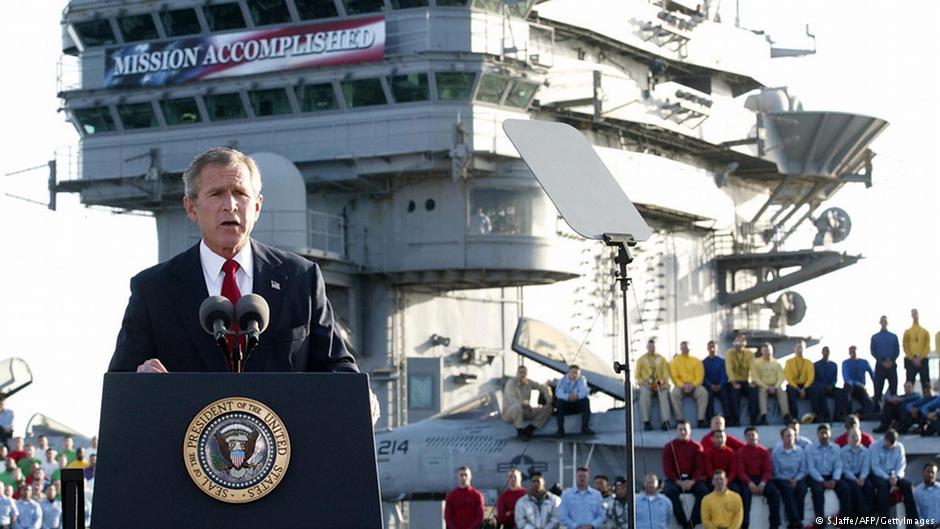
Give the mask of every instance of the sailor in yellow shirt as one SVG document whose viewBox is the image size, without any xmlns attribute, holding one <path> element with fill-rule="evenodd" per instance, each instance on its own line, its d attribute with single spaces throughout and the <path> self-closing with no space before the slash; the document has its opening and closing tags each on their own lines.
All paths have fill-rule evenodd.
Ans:
<svg viewBox="0 0 940 529">
<path fill-rule="evenodd" d="M 761 357 L 753 362 L 751 369 L 752 386 L 758 393 L 759 410 L 760 414 L 757 424 L 766 425 L 767 403 L 768 394 L 776 397 L 781 413 L 784 417 L 784 425 L 790 418 L 789 408 L 786 395 L 781 386 L 786 378 L 781 364 L 772 358 L 773 346 L 769 343 L 764 343 L 760 348 Z"/>
<path fill-rule="evenodd" d="M 712 481 L 715 490 L 703 498 L 701 505 L 701 518 L 704 529 L 741 529 L 744 513 L 742 500 L 739 494 L 728 489 L 726 472 L 718 468 L 713 474 Z"/>
<path fill-rule="evenodd" d="M 798 409 L 797 404 L 797 398 L 810 400 L 809 389 L 814 382 L 815 374 L 815 366 L 812 361 L 804 357 L 805 341 L 800 339 L 796 343 L 794 349 L 795 356 L 786 361 L 784 371 L 787 382 L 786 392 L 789 409 L 796 413 Z"/>
<path fill-rule="evenodd" d="M 707 409 L 708 393 L 703 384 L 704 380 L 704 364 L 700 359 L 691 356 L 687 341 L 682 341 L 680 345 L 680 354 L 674 357 L 670 365 L 670 372 L 674 387 L 671 392 L 670 396 L 677 421 L 684 419 L 682 403 L 684 397 L 691 397 L 696 401 L 697 409 L 697 427 L 702 428 L 708 427 L 705 417 Z"/>
<path fill-rule="evenodd" d="M 743 334 L 737 334 L 734 340 L 734 347 L 725 353 L 725 368 L 728 381 L 731 409 L 725 413 L 728 426 L 740 426 L 740 413 L 742 396 L 744 401 L 748 403 L 748 413 L 752 424 L 756 421 L 757 410 L 753 408 L 749 385 L 750 369 L 754 359 L 753 350 L 747 348 L 747 336 Z"/>
<path fill-rule="evenodd" d="M 921 387 L 924 397 L 931 397 L 928 354 L 930 346 L 930 336 L 928 331 L 919 325 L 919 314 L 917 308 L 911 310 L 912 326 L 904 332 L 902 342 L 905 356 L 904 363 L 906 374 L 906 381 L 913 383 L 919 374 L 921 378 Z"/>
<path fill-rule="evenodd" d="M 660 354 L 656 350 L 656 344 L 654 339 L 650 339 L 647 344 L 647 353 L 643 355 L 637 360 L 636 369 L 636 382 L 639 389 L 639 397 L 641 418 L 644 424 L 644 430 L 648 431 L 652 429 L 650 420 L 650 408 L 652 396 L 655 392 L 658 398 L 660 412 L 662 420 L 661 428 L 664 432 L 669 430 L 670 411 L 669 404 L 669 362 Z"/>
</svg>

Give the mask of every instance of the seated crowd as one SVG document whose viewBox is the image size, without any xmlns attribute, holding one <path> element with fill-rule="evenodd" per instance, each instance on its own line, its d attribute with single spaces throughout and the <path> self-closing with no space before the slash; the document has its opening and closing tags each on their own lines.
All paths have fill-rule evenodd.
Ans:
<svg viewBox="0 0 940 529">
<path fill-rule="evenodd" d="M 61 527 L 62 510 L 61 501 L 62 486 L 61 474 L 64 469 L 81 469 L 85 479 L 86 519 L 90 513 L 90 503 L 93 492 L 97 455 L 97 438 L 93 437 L 89 447 L 75 448 L 73 437 L 65 436 L 60 450 L 51 446 L 45 434 L 36 438 L 37 445 L 25 444 L 23 437 L 14 437 L 12 451 L 4 444 L 0 444 L 0 455 L 4 462 L 4 469 L 0 474 L 0 528 L 53 529 Z"/>
</svg>

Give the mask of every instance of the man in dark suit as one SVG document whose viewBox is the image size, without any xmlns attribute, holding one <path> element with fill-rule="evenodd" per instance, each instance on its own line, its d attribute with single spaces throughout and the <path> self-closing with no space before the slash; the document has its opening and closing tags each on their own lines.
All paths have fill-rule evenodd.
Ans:
<svg viewBox="0 0 940 529">
<path fill-rule="evenodd" d="M 222 294 L 230 298 L 252 293 L 262 296 L 270 306 L 270 325 L 244 366 L 246 371 L 294 371 L 359 372 L 355 361 L 336 332 L 332 308 L 326 297 L 324 281 L 317 265 L 299 256 L 272 248 L 250 239 L 250 233 L 260 213 L 262 202 L 260 173 L 250 157 L 232 149 L 214 148 L 197 157 L 183 175 L 185 191 L 184 204 L 188 217 L 199 225 L 203 240 L 185 252 L 140 273 L 131 280 L 131 295 L 108 371 L 134 371 L 148 373 L 230 371 L 226 357 L 200 325 L 198 312 L 201 302 L 210 295 Z"/>
</svg>

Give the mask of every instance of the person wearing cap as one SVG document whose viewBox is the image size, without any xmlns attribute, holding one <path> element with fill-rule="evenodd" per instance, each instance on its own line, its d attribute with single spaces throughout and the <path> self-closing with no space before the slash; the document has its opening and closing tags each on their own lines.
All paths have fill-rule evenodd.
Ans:
<svg viewBox="0 0 940 529">
<path fill-rule="evenodd" d="M 747 335 L 739 334 L 734 338 L 733 347 L 725 353 L 725 363 L 727 379 L 730 386 L 729 388 L 731 409 L 725 412 L 730 426 L 740 426 L 741 401 L 742 397 L 747 402 L 748 414 L 752 424 L 756 422 L 757 410 L 756 402 L 750 397 L 756 390 L 749 386 L 751 369 L 754 359 L 753 351 L 747 347 Z"/>
<path fill-rule="evenodd" d="M 704 365 L 701 360 L 690 355 L 690 350 L 687 341 L 681 341 L 680 346 L 680 354 L 674 357 L 669 366 L 672 380 L 675 386 L 670 393 L 670 397 L 677 421 L 684 418 L 682 406 L 684 398 L 688 397 L 693 399 L 696 403 L 697 411 L 697 427 L 702 428 L 706 427 L 706 417 L 708 398 L 708 392 L 704 386 Z"/>
<path fill-rule="evenodd" d="M 609 499 L 607 509 L 607 517 L 604 525 L 604 529 L 626 529 L 628 511 L 627 502 L 628 500 L 626 479 L 622 476 L 616 476 L 613 483 L 614 493 Z"/>
<path fill-rule="evenodd" d="M 644 430 L 648 431 L 652 429 L 650 411 L 652 396 L 657 395 L 661 418 L 661 429 L 666 432 L 669 428 L 670 412 L 669 383 L 670 373 L 669 363 L 656 349 L 656 343 L 653 338 L 647 341 L 647 352 L 637 360 L 635 380 L 639 390 L 639 408 Z"/>
<path fill-rule="evenodd" d="M 669 499 L 663 494 L 658 492 L 659 486 L 659 480 L 657 475 L 650 473 L 645 475 L 643 492 L 636 495 L 634 504 L 636 509 L 636 529 L 669 529 L 669 514 L 673 507 Z M 618 519 L 617 529 L 627 528 L 626 512 L 624 508 L 622 519 Z M 625 502 L 622 507 L 626 507 Z"/>
<path fill-rule="evenodd" d="M 847 485 L 841 481 L 842 475 L 842 454 L 840 448 L 830 442 L 831 430 L 829 424 L 820 424 L 817 428 L 817 443 L 809 447 L 806 453 L 806 468 L 807 472 L 806 483 L 810 491 L 815 513 L 817 519 L 825 516 L 824 505 L 824 490 L 834 490 L 839 500 L 840 507 L 849 505 L 849 491 Z"/>
<path fill-rule="evenodd" d="M 924 527 L 930 529 L 940 527 L 940 486 L 936 481 L 937 465 L 932 462 L 928 462 L 923 467 L 923 482 L 915 488 L 914 492 L 915 502 L 917 506 L 917 511 Z"/>
<path fill-rule="evenodd" d="M 702 524 L 705 529 L 738 529 L 742 527 L 744 511 L 741 497 L 735 492 L 730 490 L 727 485 L 728 481 L 724 470 L 719 469 L 714 471 L 712 481 L 714 490 L 703 498 L 701 510 Z"/>
<path fill-rule="evenodd" d="M 849 490 L 849 503 L 840 505 L 840 511 L 853 516 L 863 516 L 870 511 L 869 507 L 873 504 L 874 492 L 873 486 L 868 479 L 870 472 L 870 451 L 861 444 L 861 432 L 856 428 L 852 428 L 848 433 L 848 444 L 841 448 L 841 457 L 843 465 L 842 472 L 842 481 Z"/>
<path fill-rule="evenodd" d="M 558 516 L 561 502 L 560 498 L 546 489 L 544 478 L 541 473 L 535 472 L 530 475 L 530 485 L 526 494 L 516 502 L 514 519 L 517 529 L 559 529 L 560 523 Z"/>
</svg>

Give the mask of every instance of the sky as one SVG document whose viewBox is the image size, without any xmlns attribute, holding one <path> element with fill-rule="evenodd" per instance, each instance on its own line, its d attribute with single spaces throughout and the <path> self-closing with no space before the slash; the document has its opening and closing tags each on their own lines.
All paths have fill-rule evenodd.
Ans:
<svg viewBox="0 0 940 529">
<path fill-rule="evenodd" d="M 934 20 L 940 19 L 940 4 L 926 1 L 899 4 L 891 1 L 788 1 L 752 0 L 742 2 L 742 21 L 747 27 L 768 29 L 772 34 L 799 33 L 807 22 L 817 36 L 817 55 L 796 59 L 777 59 L 768 85 L 785 85 L 802 99 L 806 110 L 836 110 L 875 115 L 891 123 L 875 144 L 874 186 L 868 190 L 861 184 L 847 186 L 828 204 L 845 208 L 853 218 L 852 234 L 838 249 L 866 256 L 859 264 L 797 287 L 810 306 L 805 320 L 792 332 L 823 337 L 838 359 L 850 344 L 858 344 L 863 352 L 881 314 L 888 315 L 893 331 L 900 332 L 909 325 L 909 309 L 919 307 L 924 326 L 935 333 L 940 327 L 940 291 L 937 276 L 940 250 L 936 233 L 940 184 L 934 172 L 934 153 L 940 152 L 940 107 L 932 103 L 933 94 L 940 93 L 940 75 L 934 66 L 940 45 L 932 36 Z M 45 168 L 6 177 L 11 172 L 45 164 L 61 146 L 77 146 L 78 135 L 58 110 L 56 65 L 61 52 L 60 21 L 63 2 L 0 2 L 0 61 L 5 75 L 0 92 L 0 260 L 0 358 L 21 357 L 30 364 L 35 382 L 6 403 L 16 412 L 15 428 L 22 432 L 32 414 L 40 411 L 90 436 L 97 431 L 102 377 L 110 358 L 129 291 L 129 277 L 156 262 L 156 229 L 152 219 L 83 208 L 74 195 L 60 194 L 58 211 L 10 195 L 47 201 Z"/>
</svg>

